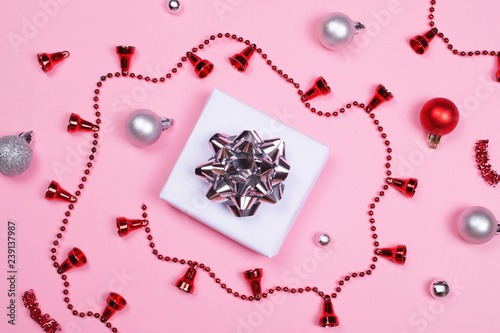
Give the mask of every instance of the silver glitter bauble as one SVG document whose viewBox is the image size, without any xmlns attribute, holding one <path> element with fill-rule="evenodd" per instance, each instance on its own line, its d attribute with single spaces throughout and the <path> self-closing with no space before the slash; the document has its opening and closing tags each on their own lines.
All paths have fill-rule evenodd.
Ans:
<svg viewBox="0 0 500 333">
<path fill-rule="evenodd" d="M 316 240 L 319 245 L 323 246 L 327 246 L 330 242 L 330 237 L 329 235 L 325 233 L 322 233 L 318 235 Z"/>
<path fill-rule="evenodd" d="M 181 5 L 179 1 L 177 0 L 169 0 L 167 4 L 167 8 L 170 13 L 174 14 L 180 12 L 181 8 Z"/>
<path fill-rule="evenodd" d="M 319 38 L 323 46 L 331 50 L 336 50 L 341 49 L 349 45 L 354 38 L 355 34 L 359 32 L 359 30 L 365 28 L 364 25 L 358 22 L 353 22 L 347 15 L 337 12 L 333 12 L 324 17 L 320 24 L 319 33 Z"/>
<path fill-rule="evenodd" d="M 491 211 L 483 207 L 478 206 L 474 206 L 464 210 L 461 214 L 458 220 L 458 230 L 461 237 L 467 242 L 475 244 L 482 244 L 487 242 L 492 239 L 495 234 L 496 234 L 499 227 L 495 217 Z"/>
<path fill-rule="evenodd" d="M 450 290 L 449 286 L 446 281 L 438 280 L 436 280 L 431 283 L 430 288 L 431 295 L 436 298 L 440 298 L 444 297 L 448 295 Z"/>
<path fill-rule="evenodd" d="M 126 135 L 133 144 L 139 147 L 149 146 L 157 141 L 161 135 L 162 131 L 167 129 L 174 124 L 174 120 L 172 119 L 161 118 L 152 111 L 145 109 L 140 109 L 131 113 L 126 122 Z"/>
<path fill-rule="evenodd" d="M 29 145 L 32 139 L 32 131 L 26 133 L 22 133 L 17 136 L 15 135 L 11 135 L 0 138 L 0 173 L 1 173 L 7 176 L 15 176 L 20 174 L 27 170 L 31 163 L 33 152 Z"/>
</svg>

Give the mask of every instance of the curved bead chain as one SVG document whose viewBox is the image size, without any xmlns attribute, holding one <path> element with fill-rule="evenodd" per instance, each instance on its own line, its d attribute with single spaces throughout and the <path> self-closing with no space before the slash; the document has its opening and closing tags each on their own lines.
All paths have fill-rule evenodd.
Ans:
<svg viewBox="0 0 500 333">
<path fill-rule="evenodd" d="M 104 74 L 97 83 L 93 98 L 96 120 L 96 124 L 101 124 L 101 113 L 99 109 L 99 98 L 100 90 L 106 81 L 123 76 L 155 83 L 164 83 L 183 68 L 183 64 L 188 60 L 187 56 L 202 50 L 213 41 L 225 38 L 256 47 L 256 51 L 271 69 L 293 86 L 297 91 L 300 97 L 305 93 L 300 89 L 300 84 L 276 66 L 261 49 L 251 42 L 234 34 L 224 33 L 220 33 L 212 35 L 202 43 L 188 51 L 168 73 L 159 78 L 153 78 L 139 74 L 131 73 L 124 76 L 120 72 Z M 381 134 L 387 149 L 386 176 L 391 176 L 390 163 L 392 149 L 385 133 L 369 106 L 354 101 L 333 112 L 318 111 L 308 102 L 303 102 L 304 106 L 317 115 L 328 117 L 336 117 L 354 106 L 363 109 L 369 117 L 373 119 L 373 123 Z M 58 266 L 56 253 L 72 212 L 77 202 L 69 204 L 61 226 L 51 249 L 51 259 L 57 272 Z M 58 273 L 64 282 L 63 294 L 65 295 L 64 301 L 74 316 L 85 317 L 92 317 L 101 321 L 100 314 L 89 311 L 85 312 L 75 309 L 69 297 L 69 285 L 67 275 Z M 257 300 L 254 296 L 241 293 L 230 288 L 207 266 L 203 263 L 199 263 L 198 267 L 204 271 L 229 294 L 241 299 L 250 301 Z M 94 132 L 91 151 L 82 178 L 74 195 L 80 196 L 93 164 L 97 150 L 99 134 Z M 268 290 L 260 296 L 266 298 L 275 292 L 289 292 L 293 294 L 297 293 L 312 292 L 323 298 L 326 294 L 315 287 L 306 286 L 302 288 L 290 288 L 286 286 L 277 286 Z M 388 185 L 384 184 L 383 188 L 373 200 L 368 211 L 370 227 L 374 241 L 373 246 L 378 249 L 379 244 L 377 238 L 374 215 L 374 209 L 384 195 L 384 190 L 388 190 Z M 159 260 L 193 266 L 194 261 L 176 258 L 159 254 L 153 239 L 150 227 L 145 228 L 152 252 Z M 335 299 L 342 286 L 352 278 L 361 277 L 371 274 L 376 267 L 374 263 L 379 259 L 375 255 L 368 269 L 351 273 L 338 281 L 336 291 L 330 295 Z M 119 330 L 108 321 L 102 322 L 115 333 Z M 147 218 L 146 205 L 143 205 L 142 217 Z"/>
<path fill-rule="evenodd" d="M 491 51 L 486 50 L 480 51 L 481 50 L 467 51 L 460 51 L 453 46 L 450 41 L 448 37 L 446 37 L 441 31 L 436 35 L 440 38 L 447 44 L 447 47 L 453 54 L 461 56 L 476 56 L 485 55 L 496 56 L 500 56 L 500 51 L 491 50 Z M 430 14 L 428 15 L 430 27 L 434 28 L 435 24 L 434 20 L 435 18 L 434 14 L 435 10 L 436 0 L 430 0 L 431 5 L 429 9 Z"/>
</svg>

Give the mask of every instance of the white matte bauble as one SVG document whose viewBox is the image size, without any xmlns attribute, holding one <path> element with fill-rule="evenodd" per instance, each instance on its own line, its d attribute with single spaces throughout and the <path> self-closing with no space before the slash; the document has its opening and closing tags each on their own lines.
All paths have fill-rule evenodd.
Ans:
<svg viewBox="0 0 500 333">
<path fill-rule="evenodd" d="M 140 109 L 131 113 L 127 119 L 125 130 L 128 138 L 134 146 L 143 147 L 148 146 L 156 142 L 160 138 L 162 131 L 172 126 L 174 122 L 173 119 L 160 118 L 159 116 L 152 111 L 147 109 Z"/>
<path fill-rule="evenodd" d="M 319 33 L 319 38 L 323 46 L 331 50 L 338 50 L 346 47 L 353 41 L 355 34 L 365 27 L 360 22 L 355 22 L 349 17 L 343 13 L 336 12 L 328 14 L 324 17 L 320 24 Z"/>
<path fill-rule="evenodd" d="M 467 242 L 475 244 L 482 244 L 487 242 L 493 238 L 499 227 L 496 219 L 492 212 L 483 207 L 478 206 L 474 206 L 466 209 L 462 212 L 458 220 L 458 230 L 461 237 Z"/>
</svg>

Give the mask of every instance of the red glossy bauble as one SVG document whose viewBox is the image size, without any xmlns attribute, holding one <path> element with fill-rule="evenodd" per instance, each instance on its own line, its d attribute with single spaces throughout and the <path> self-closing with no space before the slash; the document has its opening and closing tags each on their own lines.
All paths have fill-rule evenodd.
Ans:
<svg viewBox="0 0 500 333">
<path fill-rule="evenodd" d="M 449 133 L 454 130 L 458 123 L 459 117 L 459 113 L 455 104 L 451 101 L 445 98 L 434 98 L 425 103 L 420 114 L 420 120 L 423 127 L 429 134 L 441 136 Z"/>
</svg>

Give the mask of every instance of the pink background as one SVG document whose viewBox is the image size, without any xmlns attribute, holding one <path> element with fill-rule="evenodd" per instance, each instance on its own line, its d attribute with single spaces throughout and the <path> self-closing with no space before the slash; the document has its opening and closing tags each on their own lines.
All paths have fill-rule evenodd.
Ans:
<svg viewBox="0 0 500 333">
<path fill-rule="evenodd" d="M 41 332 L 21 304 L 20 293 L 33 287 L 43 310 L 61 323 L 65 332 L 109 332 L 97 320 L 75 318 L 64 306 L 61 281 L 52 269 L 49 252 L 67 205 L 43 199 L 44 190 L 52 179 L 74 192 L 88 155 L 88 133 L 68 134 L 64 128 L 71 111 L 93 121 L 93 91 L 100 76 L 119 69 L 113 46 L 124 44 L 137 46 L 131 71 L 154 76 L 168 72 L 183 53 L 212 34 L 229 31 L 257 43 L 279 67 L 307 88 L 320 74 L 330 83 L 334 94 L 314 101 L 315 106 L 330 110 L 352 100 L 368 101 L 377 83 L 384 83 L 396 98 L 375 111 L 393 146 L 393 169 L 395 176 L 419 178 L 418 192 L 411 201 L 392 189 L 375 211 L 381 245 L 407 244 L 409 251 L 407 263 L 402 267 L 382 259 L 372 277 L 353 280 L 333 303 L 341 324 L 335 332 L 493 332 L 498 324 L 499 240 L 478 246 L 463 242 L 455 229 L 458 213 L 470 205 L 482 205 L 498 214 L 499 189 L 491 188 L 480 177 L 474 163 L 474 142 L 479 139 L 490 139 L 493 166 L 500 169 L 499 94 L 500 84 L 493 81 L 497 62 L 491 57 L 460 58 L 452 55 L 438 39 L 423 57 L 412 53 L 407 40 L 428 30 L 428 1 L 249 1 L 239 0 L 183 1 L 183 13 L 171 16 L 165 9 L 165 1 L 30 1 L 0 3 L 2 84 L 0 103 L 0 136 L 34 130 L 34 161 L 27 172 L 16 178 L 0 177 L 2 267 L 6 272 L 6 220 L 17 221 L 18 295 L 17 326 L 6 325 L 7 281 L 1 277 L 1 332 Z M 355 111 L 331 120 L 308 114 L 289 85 L 272 73 L 261 59 L 255 56 L 247 73 L 239 74 L 228 65 L 226 57 L 241 51 L 243 45 L 222 40 L 200 53 L 217 66 L 209 79 L 197 80 L 189 65 L 167 85 L 147 85 L 136 80 L 117 79 L 105 84 L 101 96 L 103 123 L 95 167 L 75 210 L 59 251 L 60 259 L 75 245 L 86 252 L 90 264 L 69 273 L 70 296 L 76 308 L 101 312 L 108 290 L 118 291 L 130 304 L 110 321 L 123 332 L 232 332 L 321 331 L 316 322 L 321 314 L 322 300 L 313 294 L 278 294 L 263 302 L 243 302 L 227 294 L 202 271 L 197 275 L 195 295 L 186 295 L 172 286 L 187 267 L 160 262 L 152 256 L 143 231 L 119 239 L 113 223 L 117 215 L 138 219 L 142 202 L 148 203 L 151 227 L 158 249 L 164 254 L 205 262 L 232 288 L 248 295 L 249 289 L 240 272 L 255 267 L 264 267 L 263 289 L 278 285 L 315 286 L 330 293 L 341 276 L 369 265 L 373 249 L 366 212 L 383 179 L 384 151 L 377 133 L 364 114 Z M 270 260 L 245 248 L 197 222 L 160 200 L 158 195 L 197 120 L 208 95 L 216 87 L 330 146 L 330 160 L 278 255 Z M 492 2 L 471 3 L 463 0 L 437 2 L 436 23 L 459 49 L 498 49 L 498 10 Z M 441 96 L 455 101 L 462 115 L 458 126 L 434 152 L 426 148 L 426 135 L 418 122 L 419 109 L 429 99 Z M 138 108 L 150 108 L 160 115 L 175 118 L 177 124 L 154 145 L 140 150 L 126 140 L 123 128 L 126 115 Z M 349 49 L 333 52 L 320 46 L 315 28 L 320 18 L 332 11 L 344 12 L 367 26 Z M 46 75 L 38 67 L 36 53 L 69 50 L 72 56 Z M 430 281 L 437 278 L 446 279 L 452 286 L 451 294 L 441 301 L 433 300 L 428 291 Z M 325 255 L 314 242 L 317 232 L 328 232 L 333 239 Z M 14 34 L 23 39 L 17 46 L 8 41 Z"/>
</svg>

